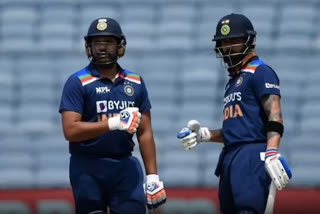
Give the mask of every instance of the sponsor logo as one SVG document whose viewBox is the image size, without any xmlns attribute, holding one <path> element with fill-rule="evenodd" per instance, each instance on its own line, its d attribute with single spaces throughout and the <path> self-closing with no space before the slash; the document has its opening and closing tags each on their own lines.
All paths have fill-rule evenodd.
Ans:
<svg viewBox="0 0 320 214">
<path fill-rule="evenodd" d="M 105 94 L 110 92 L 110 89 L 107 87 L 96 87 L 96 94 Z"/>
<path fill-rule="evenodd" d="M 104 100 L 100 100 L 102 101 L 97 101 L 96 104 L 97 113 L 104 113 L 110 110 L 122 110 L 128 107 L 134 107 L 135 102 L 133 101 L 124 101 Z"/>
<path fill-rule="evenodd" d="M 121 121 L 125 123 L 126 125 L 128 122 L 130 117 L 130 113 L 128 111 L 124 111 L 120 113 L 120 117 Z"/>
<path fill-rule="evenodd" d="M 269 83 L 265 83 L 265 87 L 268 88 L 273 88 L 280 89 L 279 85 Z"/>
<path fill-rule="evenodd" d="M 224 106 L 225 106 L 230 102 L 236 101 L 240 101 L 242 100 L 241 93 L 242 92 L 235 92 L 230 94 L 224 98 Z"/>
<path fill-rule="evenodd" d="M 96 103 L 97 113 L 100 113 L 107 112 L 107 101 L 105 100 L 103 101 L 97 101 Z"/>
<path fill-rule="evenodd" d="M 150 183 L 148 183 L 147 186 L 147 190 L 152 192 L 153 191 L 157 188 L 160 187 L 154 182 Z"/>
</svg>

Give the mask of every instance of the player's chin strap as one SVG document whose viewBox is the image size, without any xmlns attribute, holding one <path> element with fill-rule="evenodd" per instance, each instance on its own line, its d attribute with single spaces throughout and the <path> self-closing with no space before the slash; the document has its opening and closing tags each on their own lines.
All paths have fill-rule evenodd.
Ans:
<svg viewBox="0 0 320 214">
<path fill-rule="evenodd" d="M 252 58 L 257 56 L 257 55 L 256 51 L 253 51 L 249 52 L 239 64 L 239 66 L 241 62 L 241 67 L 238 69 L 237 70 L 238 66 L 232 67 L 233 68 L 228 68 L 228 70 L 230 78 L 232 78 L 236 76 L 237 76 L 237 75 L 241 70 Z"/>
<path fill-rule="evenodd" d="M 102 63 L 98 63 L 94 61 L 93 57 L 88 57 L 89 61 L 96 65 L 102 66 L 106 65 L 107 66 L 112 64 L 116 62 L 117 62 L 120 57 L 118 55 L 117 58 L 114 60 L 108 62 Z"/>
</svg>

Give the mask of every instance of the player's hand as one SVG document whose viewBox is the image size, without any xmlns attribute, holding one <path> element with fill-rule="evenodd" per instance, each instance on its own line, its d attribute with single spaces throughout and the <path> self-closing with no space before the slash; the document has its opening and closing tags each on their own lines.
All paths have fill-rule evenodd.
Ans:
<svg viewBox="0 0 320 214">
<path fill-rule="evenodd" d="M 146 202 L 148 209 L 155 209 L 166 202 L 166 191 L 165 193 L 163 182 L 159 180 L 159 176 L 155 174 L 149 174 L 151 175 L 147 175 L 147 179 L 145 185 L 144 183 L 144 188 L 146 195 Z"/>
<path fill-rule="evenodd" d="M 119 112 L 121 113 L 117 115 L 108 119 L 108 123 L 110 131 L 115 130 L 122 130 L 126 131 L 130 133 L 134 133 L 138 130 L 137 129 L 139 126 L 141 118 L 141 113 L 140 113 L 138 108 L 136 107 L 129 107 Z"/>
<path fill-rule="evenodd" d="M 282 158 L 279 152 L 278 154 L 278 149 L 274 148 L 270 149 L 267 149 L 265 153 L 265 167 L 272 180 L 272 181 L 278 190 L 281 190 L 286 187 L 286 186 L 289 182 L 292 176 L 292 173 L 288 164 L 283 157 Z"/>
<path fill-rule="evenodd" d="M 187 127 L 183 128 L 178 134 L 177 136 L 180 140 L 181 143 L 185 150 L 189 150 L 193 148 L 202 142 L 206 142 L 210 141 L 211 135 L 211 134 L 208 128 L 206 127 L 200 127 L 200 123 L 198 121 L 194 120 L 190 120 L 188 123 Z"/>
</svg>

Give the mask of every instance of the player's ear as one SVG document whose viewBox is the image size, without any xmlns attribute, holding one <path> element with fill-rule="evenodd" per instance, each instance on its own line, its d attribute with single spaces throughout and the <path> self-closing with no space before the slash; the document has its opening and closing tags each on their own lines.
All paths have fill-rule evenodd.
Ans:
<svg viewBox="0 0 320 214">
<path fill-rule="evenodd" d="M 124 56 L 126 47 L 126 39 L 123 35 L 122 38 L 118 46 L 118 56 L 120 57 Z"/>
<path fill-rule="evenodd" d="M 89 44 L 85 43 L 86 53 L 88 58 L 92 57 L 92 53 L 91 46 Z"/>
<path fill-rule="evenodd" d="M 118 50 L 118 56 L 120 57 L 124 56 L 125 52 L 125 47 L 123 45 L 119 45 Z"/>
</svg>

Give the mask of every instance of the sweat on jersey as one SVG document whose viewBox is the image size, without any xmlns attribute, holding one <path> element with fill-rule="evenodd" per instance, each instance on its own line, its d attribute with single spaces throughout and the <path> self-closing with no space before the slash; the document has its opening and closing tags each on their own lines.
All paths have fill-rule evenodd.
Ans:
<svg viewBox="0 0 320 214">
<path fill-rule="evenodd" d="M 225 144 L 226 145 L 237 143 L 266 142 L 267 138 L 265 130 L 265 125 L 267 121 L 267 117 L 262 106 L 261 101 L 263 96 L 272 94 L 281 96 L 280 94 L 279 79 L 274 70 L 263 62 L 258 57 L 254 57 L 240 72 L 236 77 L 230 79 L 226 85 L 224 99 L 224 108 L 223 133 Z"/>
<path fill-rule="evenodd" d="M 82 121 L 93 122 L 113 116 L 128 107 L 138 107 L 141 113 L 148 112 L 151 108 L 147 90 L 143 80 L 139 75 L 130 71 L 123 69 L 119 66 L 120 70 L 119 74 L 114 82 L 106 78 L 102 78 L 99 73 L 95 68 L 93 64 L 90 64 L 81 70 L 72 74 L 65 83 L 60 104 L 59 112 L 70 111 L 76 112 L 82 114 Z M 81 142 L 69 142 L 69 150 L 71 154 L 76 154 L 100 157 L 119 157 L 131 155 L 134 145 L 132 138 L 134 136 L 125 131 L 115 130 L 92 139 Z"/>
</svg>

